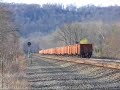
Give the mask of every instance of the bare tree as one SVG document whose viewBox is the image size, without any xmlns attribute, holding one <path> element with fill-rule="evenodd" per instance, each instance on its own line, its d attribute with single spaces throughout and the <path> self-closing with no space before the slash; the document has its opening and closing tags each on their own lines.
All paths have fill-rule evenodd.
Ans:
<svg viewBox="0 0 120 90">
<path fill-rule="evenodd" d="M 80 40 L 81 39 L 87 37 L 87 34 L 86 29 L 85 29 L 83 24 L 81 23 L 75 23 L 71 24 L 66 24 L 61 28 L 57 30 L 55 37 L 55 39 L 58 39 L 58 41 L 64 42 L 65 45 L 69 45 L 74 44 L 78 42 L 79 44 Z"/>
<path fill-rule="evenodd" d="M 12 19 L 12 13 L 9 11 L 5 9 L 2 9 L 1 7 L 0 12 L 0 44 L 1 42 L 0 49 L 0 59 L 5 62 L 3 63 L 7 65 L 5 66 L 9 66 L 12 61 L 16 61 L 16 57 L 17 58 L 20 51 L 19 48 L 19 38 L 18 33 L 14 24 L 13 23 L 11 17 Z"/>
<path fill-rule="evenodd" d="M 104 56 L 106 56 L 112 58 L 120 58 L 120 48 L 119 50 L 120 46 L 120 24 L 116 23 L 112 24 L 114 25 L 110 25 L 112 26 L 111 29 L 112 29 L 110 33 L 108 34 L 105 42 L 106 46 L 107 47 L 102 48 L 104 49 Z"/>
</svg>

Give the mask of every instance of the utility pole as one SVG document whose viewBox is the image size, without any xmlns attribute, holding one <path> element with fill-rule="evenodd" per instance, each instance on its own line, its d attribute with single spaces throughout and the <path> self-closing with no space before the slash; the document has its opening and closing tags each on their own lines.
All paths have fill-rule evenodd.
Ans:
<svg viewBox="0 0 120 90">
<path fill-rule="evenodd" d="M 2 76 L 1 80 L 2 78 L 2 83 L 1 87 L 3 90 L 3 83 L 4 85 L 3 78 L 4 74 L 3 73 L 4 73 L 3 69 L 4 71 L 3 66 L 4 68 L 3 64 L 3 60 L 1 60 L 2 69 Z"/>
<path fill-rule="evenodd" d="M 1 87 L 3 90 L 4 86 L 4 65 L 3 61 L 6 60 L 4 58 L 4 54 L 5 53 L 0 52 L 2 53 L 1 56 L 2 54 L 1 63 Z M 4 46 L 3 41 L 4 43 L 4 38 L 5 38 L 3 34 L 0 36 L 2 37 L 1 40 L 2 43 L 1 43 L 3 47 L 2 46 L 2 51 L 4 52 Z"/>
</svg>

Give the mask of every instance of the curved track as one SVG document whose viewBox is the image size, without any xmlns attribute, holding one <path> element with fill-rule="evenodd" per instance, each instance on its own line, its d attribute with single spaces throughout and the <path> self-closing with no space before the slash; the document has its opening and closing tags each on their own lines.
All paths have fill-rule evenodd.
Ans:
<svg viewBox="0 0 120 90">
<path fill-rule="evenodd" d="M 33 60 L 32 64 L 30 64 L 29 63 L 27 71 L 28 81 L 30 86 L 32 90 L 120 90 L 120 70 L 110 69 L 105 68 L 101 67 L 97 67 L 89 65 L 85 65 L 72 63 L 68 62 L 52 60 L 38 57 L 37 56 L 33 56 L 32 58 Z M 28 62 L 30 63 L 30 61 Z"/>
</svg>

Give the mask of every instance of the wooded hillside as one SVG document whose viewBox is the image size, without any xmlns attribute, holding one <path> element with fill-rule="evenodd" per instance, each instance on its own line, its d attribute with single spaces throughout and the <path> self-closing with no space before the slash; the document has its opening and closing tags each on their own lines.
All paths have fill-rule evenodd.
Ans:
<svg viewBox="0 0 120 90">
<path fill-rule="evenodd" d="M 39 5 L 31 4 L 33 5 L 19 4 L 5 4 L 1 3 L 2 6 L 9 8 L 9 9 L 13 14 L 13 18 L 12 18 L 15 22 L 17 26 L 16 26 L 20 33 L 21 37 L 22 47 L 25 52 L 27 52 L 27 46 L 26 42 L 30 41 L 32 42 L 31 51 L 32 52 L 37 52 L 41 49 L 42 49 L 61 46 L 66 45 L 74 44 L 84 38 L 88 39 L 90 43 L 94 44 L 94 54 L 95 56 L 106 57 L 113 57 L 117 58 L 119 55 L 119 36 L 118 34 L 120 30 L 119 31 L 120 21 L 120 6 L 99 7 L 92 5 L 85 6 L 77 8 L 75 6 L 71 5 L 65 7 L 62 5 L 54 5 L 46 4 L 41 6 Z M 108 55 L 112 54 L 111 55 L 111 56 Z"/>
<path fill-rule="evenodd" d="M 18 4 L 2 4 L 1 2 L 1 6 L 2 5 L 9 8 L 14 14 L 14 19 L 16 23 L 20 29 L 21 34 L 23 37 L 27 37 L 34 33 L 42 33 L 42 35 L 45 34 L 45 35 L 55 31 L 57 27 L 60 27 L 67 23 L 67 24 L 69 23 L 80 22 L 97 21 L 110 22 L 108 23 L 113 22 L 120 21 L 120 6 L 116 6 L 102 7 L 97 7 L 93 5 L 84 6 L 79 8 L 76 7 L 72 5 L 65 7 L 62 5 L 56 5 L 58 4 L 52 5 L 48 4 L 42 5 L 43 6 L 32 4 L 34 5 Z"/>
</svg>

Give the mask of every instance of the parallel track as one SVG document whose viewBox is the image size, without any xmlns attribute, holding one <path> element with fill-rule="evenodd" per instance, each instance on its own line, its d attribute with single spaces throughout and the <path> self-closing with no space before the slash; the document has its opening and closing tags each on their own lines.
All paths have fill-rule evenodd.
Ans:
<svg viewBox="0 0 120 90">
<path fill-rule="evenodd" d="M 88 58 L 84 58 L 72 57 L 58 56 L 52 55 L 36 55 L 39 57 L 47 58 L 56 60 L 60 60 L 68 62 L 72 62 L 80 64 L 85 64 L 98 66 L 103 67 L 116 69 L 120 69 L 120 60 L 116 60 L 104 59 Z"/>
</svg>

